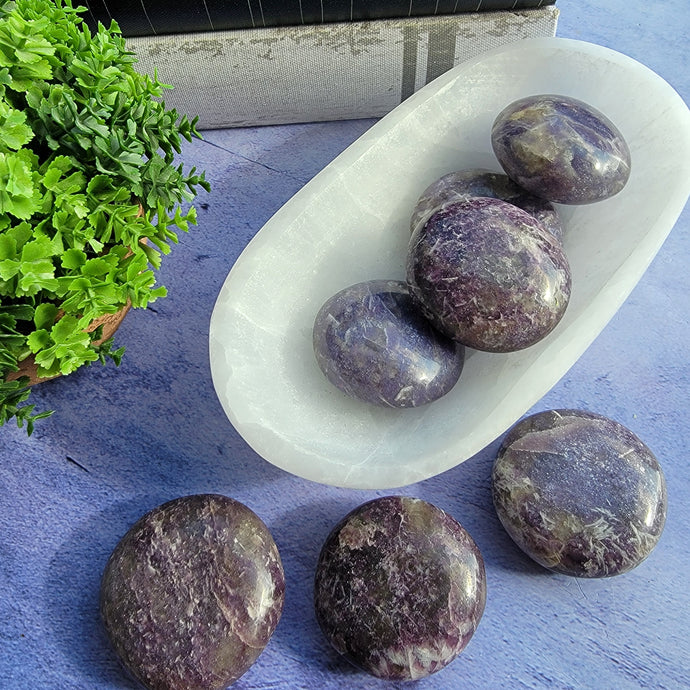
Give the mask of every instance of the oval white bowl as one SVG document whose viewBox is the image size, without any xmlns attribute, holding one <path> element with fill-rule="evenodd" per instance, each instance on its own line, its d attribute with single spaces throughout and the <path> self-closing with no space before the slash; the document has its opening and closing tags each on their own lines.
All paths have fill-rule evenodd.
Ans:
<svg viewBox="0 0 690 690">
<path fill-rule="evenodd" d="M 660 77 L 631 58 L 596 45 L 557 37 L 519 41 L 457 66 L 415 94 L 372 127 L 285 204 L 254 237 L 231 270 L 219 294 L 210 323 L 210 358 L 214 388 L 229 419 L 246 441 L 264 459 L 293 474 L 325 484 L 366 489 L 385 489 L 404 486 L 443 472 L 471 457 L 507 430 L 566 373 L 613 316 L 647 268 L 679 216 L 690 193 L 690 112 L 678 94 Z M 608 200 L 587 206 L 561 208 L 565 226 L 564 246 L 572 266 L 573 294 L 565 316 L 551 335 L 530 349 L 504 355 L 470 351 L 460 381 L 448 395 L 425 407 L 401 410 L 380 408 L 348 398 L 328 382 L 316 364 L 312 348 L 312 322 L 324 300 L 354 282 L 378 278 L 404 279 L 410 215 L 419 195 L 429 183 L 449 171 L 480 166 L 501 171 L 491 150 L 490 129 L 496 114 L 512 100 L 536 93 L 556 93 L 577 97 L 602 111 L 620 128 L 632 151 L 632 174 L 623 192 Z"/>
</svg>

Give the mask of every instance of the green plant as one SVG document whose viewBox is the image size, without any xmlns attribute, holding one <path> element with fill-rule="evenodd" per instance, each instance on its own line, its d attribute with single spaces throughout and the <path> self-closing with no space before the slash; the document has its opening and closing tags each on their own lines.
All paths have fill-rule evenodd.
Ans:
<svg viewBox="0 0 690 690">
<path fill-rule="evenodd" d="M 176 232 L 196 223 L 195 207 L 183 213 L 179 204 L 193 199 L 199 187 L 210 190 L 204 175 L 174 164 L 183 140 L 198 136 L 196 122 L 167 109 L 161 98 L 166 85 L 134 70 L 135 56 L 127 50 L 116 22 L 91 32 L 69 0 L 0 0 L 0 425 L 13 418 L 31 434 L 35 420 L 51 412 L 34 413 L 26 376 L 10 382 L 7 378 L 28 357 L 34 357 L 40 377 L 69 374 L 84 364 L 112 359 L 118 363 L 123 351 L 113 348 L 112 340 L 96 346 L 101 331 L 87 333 L 85 328 L 101 315 L 118 312 L 126 303 L 141 308 L 167 293 L 157 284 L 154 272 L 177 239 Z"/>
</svg>

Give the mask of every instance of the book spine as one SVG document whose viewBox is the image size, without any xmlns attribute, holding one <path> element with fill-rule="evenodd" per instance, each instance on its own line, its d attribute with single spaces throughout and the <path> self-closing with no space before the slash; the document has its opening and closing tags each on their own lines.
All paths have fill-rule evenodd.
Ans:
<svg viewBox="0 0 690 690">
<path fill-rule="evenodd" d="M 554 4 L 556 0 L 254 0 L 191 0 L 177 3 L 170 0 L 89 0 L 84 19 L 93 30 L 99 21 L 107 26 L 115 18 L 125 37 L 251 28 L 332 23 L 421 16 L 439 16 L 470 12 L 530 9 Z"/>
<path fill-rule="evenodd" d="M 450 68 L 489 49 L 523 38 L 555 35 L 558 11 L 554 6 L 518 12 L 503 11 L 449 16 L 378 20 L 321 25 L 268 28 L 150 37 L 134 37 L 127 40 L 128 46 L 138 57 L 138 70 L 153 74 L 154 68 L 162 82 L 174 85 L 174 89 L 165 93 L 166 104 L 182 113 L 200 116 L 199 127 L 203 129 L 377 117 L 384 115 L 421 87 Z"/>
</svg>

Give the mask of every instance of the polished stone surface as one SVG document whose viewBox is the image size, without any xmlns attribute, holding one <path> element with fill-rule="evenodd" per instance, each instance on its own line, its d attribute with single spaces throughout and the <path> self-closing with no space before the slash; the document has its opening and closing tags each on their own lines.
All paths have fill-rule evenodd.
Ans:
<svg viewBox="0 0 690 690">
<path fill-rule="evenodd" d="M 555 237 L 560 240 L 563 235 L 563 226 L 558 212 L 550 202 L 535 196 L 520 187 L 506 175 L 482 169 L 452 171 L 440 177 L 423 191 L 413 211 L 410 224 L 412 232 L 429 218 L 434 212 L 451 203 L 468 200 L 474 197 L 484 197 L 497 198 L 516 205 L 534 217 Z"/>
<path fill-rule="evenodd" d="M 519 422 L 504 439 L 493 468 L 492 487 L 495 508 L 504 527 L 520 548 L 541 565 L 563 574 L 591 578 L 612 576 L 627 572 L 641 563 L 658 543 L 666 520 L 667 496 L 664 474 L 653 452 L 631 431 L 616 421 L 591 412 L 563 409 L 540 412 Z"/>
<path fill-rule="evenodd" d="M 403 408 L 424 405 L 445 395 L 458 381 L 464 364 L 464 347 L 438 332 L 421 314 L 412 302 L 406 285 L 403 281 L 373 280 L 349 286 L 331 297 L 320 309 L 315 319 L 313 334 L 314 352 L 320 368 L 331 383 L 350 396 L 378 405 Z"/>
<path fill-rule="evenodd" d="M 254 512 L 238 501 L 219 495 L 205 494 L 181 497 L 166 503 L 143 516 L 127 533 L 114 550 L 104 572 L 101 588 L 101 613 L 110 641 L 125 667 L 149 690 L 223 690 L 245 673 L 265 648 L 281 616 L 285 587 L 283 569 L 276 545 L 267 528 Z"/>
<path fill-rule="evenodd" d="M 529 214 L 515 206 L 499 199 L 480 197 L 449 205 L 433 214 L 424 225 L 418 227 L 411 238 L 407 266 L 407 279 L 412 297 L 435 326 L 450 337 L 471 348 L 491 352 L 511 352 L 523 349 L 540 341 L 554 329 L 564 314 L 570 297 L 571 281 L 569 264 L 560 243 Z"/>
<path fill-rule="evenodd" d="M 492 128 L 491 137 L 493 149 L 500 163 L 510 178 L 533 194 L 548 200 L 565 204 L 588 204 L 608 198 L 620 192 L 628 181 L 631 168 L 631 157 L 627 142 L 614 123 L 604 114 L 590 105 L 569 96 L 546 94 L 522 98 L 510 104 L 498 114 Z"/>
<path fill-rule="evenodd" d="M 316 616 L 323 633 L 339 653 L 372 675 L 387 680 L 416 680 L 441 670 L 457 657 L 471 639 L 483 614 L 486 600 L 486 579 L 483 559 L 471 536 L 453 517 L 424 500 L 402 496 L 387 496 L 369 501 L 352 511 L 335 526 L 322 547 L 315 576 L 314 597 Z"/>
</svg>

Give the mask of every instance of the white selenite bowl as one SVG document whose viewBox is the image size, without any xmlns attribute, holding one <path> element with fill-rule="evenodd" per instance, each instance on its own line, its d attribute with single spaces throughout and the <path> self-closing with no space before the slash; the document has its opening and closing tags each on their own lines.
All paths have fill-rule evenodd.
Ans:
<svg viewBox="0 0 690 690">
<path fill-rule="evenodd" d="M 690 194 L 690 112 L 678 94 L 658 75 L 629 57 L 594 44 L 559 38 L 539 38 L 516 42 L 459 65 L 416 93 L 370 129 L 304 187 L 266 223 L 237 260 L 220 291 L 210 323 L 210 359 L 214 388 L 230 421 L 256 453 L 286 471 L 317 482 L 344 487 L 382 489 L 404 486 L 441 473 L 468 459 L 505 432 L 563 376 L 606 325 L 639 280 L 674 225 Z M 498 354 L 469 351 L 460 381 L 448 395 L 424 407 L 399 410 L 378 407 L 349 398 L 330 384 L 318 367 L 312 350 L 312 327 L 316 313 L 327 298 L 352 283 L 378 278 L 404 279 L 410 216 L 419 196 L 428 184 L 449 171 L 478 167 L 501 171 L 491 149 L 490 130 L 496 115 L 513 100 L 538 93 L 555 93 L 579 98 L 605 113 L 619 128 L 631 148 L 632 172 L 626 188 L 612 199 L 586 206 L 560 207 L 565 227 L 564 247 L 571 263 L 573 288 L 570 304 L 557 328 L 542 342 L 516 353 Z"/>
</svg>

